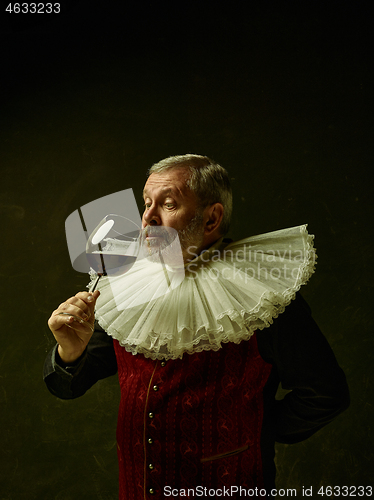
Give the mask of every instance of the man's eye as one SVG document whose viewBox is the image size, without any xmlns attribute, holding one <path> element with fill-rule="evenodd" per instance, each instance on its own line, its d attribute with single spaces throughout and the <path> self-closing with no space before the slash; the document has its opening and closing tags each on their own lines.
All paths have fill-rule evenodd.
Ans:
<svg viewBox="0 0 374 500">
<path fill-rule="evenodd" d="M 168 208 L 173 208 L 174 206 L 174 204 L 172 203 L 167 203 L 164 205 Z"/>
<path fill-rule="evenodd" d="M 144 203 L 144 207 L 147 211 L 150 207 L 152 205 L 148 203 Z"/>
</svg>

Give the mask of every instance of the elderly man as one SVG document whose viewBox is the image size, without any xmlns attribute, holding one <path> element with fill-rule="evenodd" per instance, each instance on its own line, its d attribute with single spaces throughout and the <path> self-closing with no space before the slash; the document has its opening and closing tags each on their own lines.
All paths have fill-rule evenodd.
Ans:
<svg viewBox="0 0 374 500">
<path fill-rule="evenodd" d="M 120 482 L 120 499 L 137 500 L 146 498 L 227 496 L 237 498 L 244 495 L 256 497 L 275 494 L 274 442 L 293 443 L 306 439 L 328 423 L 349 405 L 349 395 L 345 378 L 327 342 L 312 318 L 308 306 L 297 291 L 302 283 L 279 292 L 284 277 L 265 282 L 263 266 L 260 275 L 248 285 L 235 287 L 235 278 L 244 275 L 248 267 L 233 271 L 226 266 L 221 278 L 203 283 L 202 276 L 208 277 L 205 264 L 214 260 L 212 249 L 222 253 L 230 243 L 222 238 L 228 231 L 232 207 L 230 182 L 226 170 L 202 155 L 186 155 L 168 158 L 151 167 L 144 191 L 143 229 L 148 246 L 157 250 L 160 244 L 159 234 L 152 228 L 173 228 L 178 234 L 186 269 L 193 266 L 196 279 L 189 297 L 181 295 L 169 296 L 165 315 L 156 313 L 152 330 L 144 332 L 147 343 L 131 345 L 127 326 L 103 329 L 99 292 L 82 292 L 62 303 L 49 319 L 49 327 L 58 342 L 46 359 L 44 377 L 49 390 L 56 396 L 66 399 L 82 396 L 97 380 L 118 373 L 121 390 L 117 435 Z M 282 401 L 274 400 L 279 383 L 290 391 Z M 162 337 L 168 321 L 176 325 L 173 337 Z M 96 329 L 78 327 L 75 318 L 86 320 Z M 296 276 L 305 275 L 305 268 L 298 264 Z M 251 240 L 239 248 L 247 248 L 259 241 Z M 267 239 L 275 246 L 278 234 Z M 303 243 L 309 241 L 303 233 Z"/>
</svg>

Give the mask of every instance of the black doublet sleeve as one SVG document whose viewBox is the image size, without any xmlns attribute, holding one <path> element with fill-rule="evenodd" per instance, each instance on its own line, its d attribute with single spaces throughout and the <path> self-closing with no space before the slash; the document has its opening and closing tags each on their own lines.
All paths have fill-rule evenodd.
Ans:
<svg viewBox="0 0 374 500">
<path fill-rule="evenodd" d="M 272 326 L 259 332 L 257 336 L 259 352 L 263 359 L 273 365 L 271 378 L 274 385 L 274 380 L 280 381 L 283 389 L 289 390 L 284 399 L 265 403 L 265 408 L 271 411 L 272 433 L 275 440 L 281 443 L 296 443 L 308 438 L 331 421 L 349 406 L 350 400 L 348 387 L 344 373 L 339 366 L 332 350 L 327 341 L 312 318 L 310 308 L 298 292 L 296 298 L 274 322 Z"/>
<path fill-rule="evenodd" d="M 95 330 L 86 349 L 80 358 L 74 363 L 70 365 L 65 365 L 58 355 L 57 344 L 54 347 L 48 354 L 45 361 L 43 377 L 49 391 L 54 395 L 61 399 L 73 399 L 81 396 L 99 380 L 113 375 L 117 373 L 117 365 L 112 338 L 95 321 Z"/>
</svg>

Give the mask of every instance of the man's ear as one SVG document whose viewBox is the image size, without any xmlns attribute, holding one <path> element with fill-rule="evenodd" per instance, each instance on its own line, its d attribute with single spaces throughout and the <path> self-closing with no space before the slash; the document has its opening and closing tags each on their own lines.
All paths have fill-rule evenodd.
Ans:
<svg viewBox="0 0 374 500">
<path fill-rule="evenodd" d="M 222 204 L 217 202 L 207 207 L 205 215 L 205 219 L 206 221 L 204 227 L 204 234 L 207 236 L 211 234 L 215 231 L 219 229 L 223 216 L 224 209 Z"/>
</svg>

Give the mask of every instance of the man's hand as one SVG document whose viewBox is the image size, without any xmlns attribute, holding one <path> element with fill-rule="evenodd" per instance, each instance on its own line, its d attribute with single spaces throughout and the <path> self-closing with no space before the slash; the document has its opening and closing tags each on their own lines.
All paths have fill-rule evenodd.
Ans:
<svg viewBox="0 0 374 500">
<path fill-rule="evenodd" d="M 80 292 L 75 295 L 64 302 L 54 311 L 48 321 L 48 325 L 54 336 L 58 344 L 58 352 L 61 359 L 66 363 L 71 363 L 78 359 L 84 351 L 93 333 L 94 318 L 94 309 L 96 301 L 100 294 L 97 290 L 93 293 L 85 292 Z"/>
</svg>

